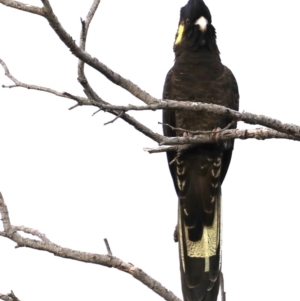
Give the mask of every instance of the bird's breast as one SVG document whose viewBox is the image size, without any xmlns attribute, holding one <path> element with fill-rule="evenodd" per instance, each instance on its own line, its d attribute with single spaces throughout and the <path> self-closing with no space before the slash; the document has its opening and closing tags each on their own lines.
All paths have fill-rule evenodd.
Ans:
<svg viewBox="0 0 300 301">
<path fill-rule="evenodd" d="M 188 64 L 180 63 L 174 65 L 172 83 L 175 100 L 187 101 L 191 101 L 229 106 L 229 100 L 225 75 L 225 70 L 223 64 L 218 60 L 205 61 L 207 62 L 200 61 L 195 64 L 189 63 Z M 209 131 L 218 127 L 222 128 L 226 126 L 226 120 L 210 113 L 191 111 L 176 111 L 176 127 L 196 131 L 194 130 Z"/>
</svg>

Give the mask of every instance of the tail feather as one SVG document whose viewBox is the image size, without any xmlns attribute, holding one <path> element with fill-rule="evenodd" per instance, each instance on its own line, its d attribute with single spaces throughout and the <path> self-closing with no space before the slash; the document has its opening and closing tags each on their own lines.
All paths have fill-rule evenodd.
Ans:
<svg viewBox="0 0 300 301">
<path fill-rule="evenodd" d="M 216 301 L 218 296 L 220 279 L 221 259 L 220 236 L 221 238 L 221 192 L 220 190 L 215 203 L 214 217 L 212 225 L 203 227 L 203 233 L 201 239 L 197 241 L 191 241 L 189 238 L 188 226 L 184 223 L 184 216 L 183 207 L 179 201 L 178 224 L 179 247 L 181 276 L 183 296 L 185 301 Z"/>
</svg>

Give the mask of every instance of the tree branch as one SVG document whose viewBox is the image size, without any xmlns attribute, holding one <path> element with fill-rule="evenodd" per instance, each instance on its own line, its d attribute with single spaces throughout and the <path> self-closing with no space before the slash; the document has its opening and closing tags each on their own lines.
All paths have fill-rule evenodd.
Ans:
<svg viewBox="0 0 300 301">
<path fill-rule="evenodd" d="M 0 299 L 6 301 L 20 301 L 15 295 L 13 291 L 10 291 L 12 292 L 6 295 L 0 293 Z"/>
<path fill-rule="evenodd" d="M 0 0 L 0 3 L 9 7 L 24 11 L 42 16 L 44 17 L 44 13 L 42 8 L 26 4 L 18 1 L 4 0 Z"/>
<path fill-rule="evenodd" d="M 92 105 L 88 99 L 79 96 L 75 96 L 69 93 L 65 92 L 59 92 L 55 90 L 45 87 L 35 85 L 31 85 L 18 81 L 10 72 L 7 66 L 4 61 L 0 58 L 0 63 L 4 69 L 5 73 L 6 76 L 13 81 L 15 85 L 11 86 L 2 85 L 3 88 L 9 88 L 20 87 L 31 90 L 35 90 L 49 93 L 61 97 L 75 100 L 76 101 L 81 104 L 88 105 Z"/>
<path fill-rule="evenodd" d="M 206 131 L 193 131 L 182 128 L 176 127 L 171 126 L 170 124 L 158 122 L 158 124 L 160 124 L 167 127 L 171 128 L 172 130 L 176 130 L 184 133 L 188 133 L 193 135 L 204 134 L 216 134 L 224 131 L 228 129 L 230 129 L 230 127 L 234 125 L 234 122 L 232 120 L 226 127 L 218 130 Z"/>
<path fill-rule="evenodd" d="M 234 139 L 241 139 L 243 140 L 252 138 L 253 139 L 262 140 L 275 138 L 278 139 L 285 139 L 297 141 L 300 141 L 300 137 L 279 132 L 274 130 L 262 128 L 255 129 L 236 129 L 226 130 L 218 132 L 218 136 L 215 138 L 213 133 L 209 134 L 201 134 L 193 136 L 179 137 L 165 137 L 163 141 L 160 144 L 161 146 L 166 145 L 195 144 L 216 142 L 229 140 Z"/>
<path fill-rule="evenodd" d="M 99 108 L 103 105 L 109 105 L 98 96 L 89 85 L 87 80 L 84 85 L 88 98 L 83 97 L 74 95 L 67 92 L 61 92 L 48 88 L 40 86 L 33 85 L 22 83 L 12 76 L 3 60 L 0 59 L 0 63 L 3 67 L 5 71 L 5 75 L 12 80 L 16 84 L 12 87 L 20 87 L 28 89 L 36 90 L 53 94 L 57 96 L 77 101 L 79 105 L 94 106 Z M 127 114 L 123 114 L 119 118 L 124 120 L 126 122 L 131 125 L 137 130 L 158 143 L 164 140 L 164 136 L 154 132 L 152 130 L 145 126 L 134 118 Z M 111 110 L 107 109 L 102 110 L 110 113 L 116 116 L 120 115 L 120 111 Z M 2 85 L 3 88 L 10 88 L 13 86 L 8 86 Z"/>
<path fill-rule="evenodd" d="M 213 114 L 213 115 L 226 117 L 235 121 L 242 121 L 249 124 L 258 125 L 264 126 L 287 134 L 294 135 L 300 137 L 300 126 L 295 125 L 287 123 L 283 123 L 279 120 L 264 115 L 260 115 L 254 114 L 247 112 L 239 112 L 219 105 L 197 102 L 183 101 L 167 100 L 163 100 L 157 99 L 158 103 L 152 104 L 145 106 L 140 106 L 130 105 L 126 106 L 114 105 L 98 105 L 99 109 L 104 110 L 117 110 L 127 112 L 127 111 L 164 110 L 174 110 L 193 111 L 197 111 L 209 113 Z"/>
<path fill-rule="evenodd" d="M 183 152 L 193 145 L 201 143 L 209 143 L 219 141 L 226 141 L 230 139 L 239 139 L 243 140 L 248 139 L 255 139 L 259 140 L 272 139 L 285 139 L 297 141 L 300 141 L 300 137 L 298 137 L 279 132 L 274 130 L 262 128 L 255 129 L 249 129 L 241 130 L 239 129 L 225 130 L 219 133 L 217 140 L 211 135 L 203 134 L 190 137 L 165 137 L 162 143 L 160 143 L 160 147 L 154 148 L 144 148 L 144 151 L 151 153 L 149 154 L 171 151 L 179 152 Z"/>
<path fill-rule="evenodd" d="M 120 86 L 129 92 L 133 95 L 147 104 L 153 103 L 157 101 L 156 99 L 144 91 L 139 87 L 135 84 L 128 80 L 124 78 L 120 75 L 112 70 L 104 64 L 100 62 L 97 58 L 93 57 L 88 53 L 84 50 L 80 48 L 72 38 L 65 30 L 60 23 L 53 11 L 49 1 L 45 0 L 41 0 L 44 5 L 41 11 L 35 13 L 46 18 L 52 28 L 56 33 L 65 45 L 70 49 L 71 53 L 84 62 L 101 73 L 109 79 L 113 83 Z M 0 3 L 10 7 L 29 12 L 33 12 L 32 9 L 28 9 L 26 4 L 20 2 L 5 0 L 0 0 Z"/>
<path fill-rule="evenodd" d="M 7 295 L 1 294 L 0 292 L 0 300 L 9 301 L 13 301 L 12 298 L 11 298 Z"/>
<path fill-rule="evenodd" d="M 252 124 L 258 124 L 269 127 L 274 130 L 266 129 L 258 129 L 244 130 L 234 129 L 221 131 L 218 135 L 218 140 L 223 141 L 233 139 L 255 139 L 260 140 L 276 138 L 277 139 L 287 139 L 296 141 L 300 141 L 300 127 L 292 124 L 284 123 L 278 120 L 262 115 L 257 115 L 246 112 L 238 112 L 219 105 L 184 101 L 177 101 L 169 100 L 145 106 L 132 106 L 134 105 L 123 106 L 113 105 L 109 104 L 99 97 L 89 84 L 86 78 L 83 70 L 82 75 L 82 84 L 88 97 L 77 96 L 66 92 L 60 92 L 49 88 L 23 83 L 17 80 L 10 72 L 4 61 L 0 59 L 0 63 L 3 67 L 5 71 L 5 75 L 13 81 L 15 85 L 12 87 L 19 87 L 36 90 L 53 94 L 60 97 L 76 100 L 79 105 L 96 106 L 99 110 L 108 112 L 130 124 L 136 129 L 162 146 L 167 145 L 172 145 L 204 143 L 216 142 L 215 138 L 210 132 L 188 137 L 166 137 L 154 132 L 129 115 L 123 112 L 131 110 L 137 111 L 169 109 L 189 110 L 207 112 L 218 115 L 223 116 L 236 121 L 242 121 Z M 177 146 L 176 147 L 143 148 L 150 153 L 154 153 L 179 150 Z M 179 149 L 182 151 L 188 146 L 184 146 Z M 2 85 L 4 88 L 11 87 Z"/>
<path fill-rule="evenodd" d="M 0 210 L 4 231 L 0 231 L 0 236 L 5 237 L 15 242 L 18 245 L 15 247 L 28 247 L 34 249 L 48 252 L 63 258 L 67 258 L 83 262 L 91 263 L 117 269 L 131 275 L 167 301 L 180 301 L 180 299 L 164 287 L 157 281 L 145 273 L 144 271 L 130 263 L 127 263 L 114 256 L 97 254 L 78 251 L 63 247 L 53 243 L 43 234 L 42 234 L 37 230 L 21 226 L 12 226 L 10 220 L 8 211 L 1 192 L 0 194 Z M 23 231 L 39 238 L 39 240 L 24 237 L 19 234 L 18 231 Z M 9 301 L 13 300 L 7 299 Z"/>
<path fill-rule="evenodd" d="M 99 5 L 101 0 L 94 0 L 94 1 L 85 20 L 81 20 L 82 26 L 82 28 L 80 36 L 80 48 L 85 51 L 87 35 L 88 33 L 89 26 L 92 20 Z M 79 82 L 82 82 L 83 81 L 85 77 L 84 70 L 84 62 L 81 60 L 79 60 L 78 65 L 78 78 Z"/>
<path fill-rule="evenodd" d="M 168 109 L 174 109 L 191 110 L 204 111 L 228 117 L 236 121 L 243 121 L 250 124 L 259 124 L 287 134 L 300 136 L 300 127 L 292 124 L 285 124 L 278 120 L 262 115 L 256 115 L 245 112 L 241 113 L 221 106 L 216 105 L 199 103 L 170 101 L 162 102 L 143 91 L 136 85 L 120 76 L 120 75 L 114 72 L 105 65 L 101 63 L 98 59 L 94 58 L 83 49 L 77 46 L 75 42 L 69 34 L 64 30 L 53 11 L 51 6 L 48 0 L 41 0 L 45 6 L 41 9 L 36 7 L 28 6 L 21 2 L 5 0 L 0 0 L 1 3 L 7 6 L 29 12 L 33 12 L 33 8 L 35 8 L 36 13 L 46 18 L 52 28 L 64 43 L 71 51 L 74 55 L 84 62 L 97 70 L 104 75 L 111 81 L 116 84 L 121 86 L 135 96 L 151 106 L 144 107 L 128 106 L 130 107 L 120 106 L 112 106 L 108 104 L 102 105 L 99 108 L 103 110 L 120 110 L 125 112 L 129 110 L 145 110 Z M 86 20 L 91 20 L 95 12 L 98 5 L 96 5 L 97 1 L 95 1 L 90 11 L 90 19 Z"/>
</svg>

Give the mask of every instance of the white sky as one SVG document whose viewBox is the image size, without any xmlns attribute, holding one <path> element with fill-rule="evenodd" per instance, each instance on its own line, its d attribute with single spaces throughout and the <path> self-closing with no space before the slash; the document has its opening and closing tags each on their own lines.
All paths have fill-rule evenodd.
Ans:
<svg viewBox="0 0 300 301">
<path fill-rule="evenodd" d="M 114 255 L 139 267 L 181 297 L 177 249 L 172 237 L 176 222 L 177 200 L 164 154 L 149 155 L 142 150 L 146 146 L 156 146 L 153 142 L 120 120 L 108 126 L 102 125 L 114 117 L 103 112 L 91 117 L 95 109 L 84 107 L 69 111 L 74 102 L 40 92 L 17 89 L 0 89 L 0 190 L 5 198 L 13 224 L 36 228 L 45 233 L 54 242 L 63 246 L 89 252 L 107 253 L 102 238 L 108 238 Z M 299 192 L 300 144 L 292 141 L 237 141 L 230 170 L 223 186 L 223 268 L 228 301 L 273 300 L 295 300 L 298 293 L 299 267 Z M 283 121 L 299 124 L 299 92 L 300 45 L 298 37 L 299 21 L 297 1 L 267 1 L 207 0 L 217 32 L 222 61 L 233 71 L 238 81 L 241 95 L 240 109 L 277 118 Z M 87 48 L 92 55 L 154 96 L 161 97 L 164 78 L 174 59 L 172 48 L 177 26 L 180 7 L 187 1 L 167 0 L 140 1 L 134 0 L 103 0 L 91 25 Z M 85 300 L 162 300 L 157 295 L 128 275 L 113 269 L 59 258 L 47 253 L 24 248 L 14 249 L 15 244 L 0 237 L 0 293 L 8 293 L 11 289 L 22 301 Z M 77 82 L 77 60 L 61 42 L 43 18 L 0 5 L 1 48 L 0 56 L 7 64 L 11 72 L 18 80 L 84 96 L 81 86 Z M 78 41 L 80 29 L 80 17 L 85 17 L 92 1 L 73 1 L 51 0 L 53 8 L 66 30 Z M 138 100 L 93 70 L 87 68 L 88 79 L 103 99 L 112 103 L 127 104 L 142 104 Z M 160 131 L 161 112 L 131 113 L 156 131 Z M 12 84 L 0 70 L 0 84 Z M 33 0 L 26 3 L 41 6 L 41 1 Z"/>
</svg>

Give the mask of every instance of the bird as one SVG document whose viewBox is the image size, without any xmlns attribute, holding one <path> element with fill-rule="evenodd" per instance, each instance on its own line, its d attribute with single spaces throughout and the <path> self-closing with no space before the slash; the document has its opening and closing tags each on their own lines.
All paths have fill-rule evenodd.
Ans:
<svg viewBox="0 0 300 301">
<path fill-rule="evenodd" d="M 218 141 L 217 136 L 220 130 L 226 128 L 232 129 L 236 128 L 236 122 L 225 116 L 218 116 L 208 112 L 164 109 L 163 114 L 163 132 L 166 137 L 178 137 L 193 136 L 193 131 L 206 131 L 216 138 L 213 142 L 194 146 L 181 153 L 174 151 L 167 151 L 167 157 L 170 171 L 178 198 L 178 221 L 174 235 L 174 239 L 179 242 L 179 255 L 182 290 L 184 301 L 217 301 L 218 295 L 224 294 L 220 288 L 222 283 L 221 260 L 221 186 L 226 175 L 231 159 L 234 144 L 233 140 L 222 142 Z M 210 11 L 203 0 L 190 0 L 180 9 L 180 18 L 173 48 L 175 56 L 174 65 L 167 74 L 163 91 L 163 100 L 188 101 L 221 105 L 237 111 L 239 107 L 239 94 L 237 82 L 231 70 L 222 64 L 218 47 L 216 41 L 216 31 L 213 25 Z"/>
</svg>

